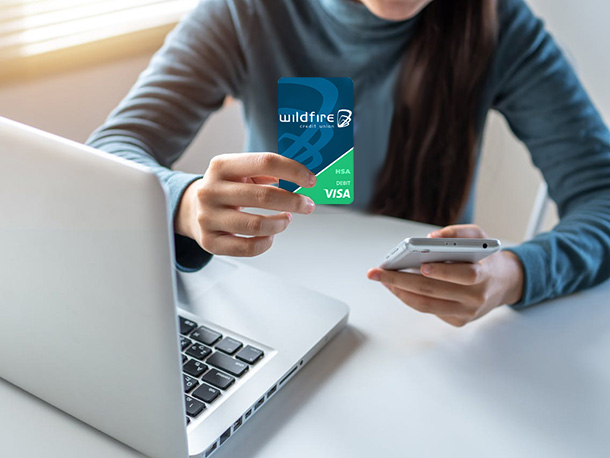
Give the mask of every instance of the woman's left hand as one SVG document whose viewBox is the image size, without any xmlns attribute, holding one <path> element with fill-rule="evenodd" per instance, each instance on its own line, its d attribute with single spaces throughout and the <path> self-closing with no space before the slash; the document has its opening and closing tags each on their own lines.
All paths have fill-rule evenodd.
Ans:
<svg viewBox="0 0 610 458">
<path fill-rule="evenodd" d="M 367 274 L 368 278 L 382 283 L 405 304 L 420 312 L 434 314 L 449 324 L 460 327 L 483 316 L 496 307 L 505 304 L 514 304 L 521 299 L 523 288 L 523 270 L 520 260 L 510 251 L 499 251 L 477 263 L 432 263 L 421 265 L 421 275 L 404 272 L 389 271 L 378 268 L 370 269 Z M 482 229 L 475 225 L 453 225 L 433 232 L 428 236 L 435 238 L 488 238 Z"/>
</svg>

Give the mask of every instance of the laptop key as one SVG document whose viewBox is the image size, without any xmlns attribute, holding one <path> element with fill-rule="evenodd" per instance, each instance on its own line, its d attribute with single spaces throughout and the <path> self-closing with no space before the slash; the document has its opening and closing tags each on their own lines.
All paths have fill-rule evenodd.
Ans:
<svg viewBox="0 0 610 458">
<path fill-rule="evenodd" d="M 189 376 L 190 375 L 183 374 L 183 381 L 184 391 L 187 393 L 194 389 L 199 385 L 198 381 L 194 378 Z"/>
<path fill-rule="evenodd" d="M 211 350 L 207 347 L 201 344 L 193 344 L 187 351 L 186 349 L 186 354 L 198 359 L 202 360 L 206 357 L 211 353 Z"/>
<path fill-rule="evenodd" d="M 189 359 L 186 357 L 187 356 L 183 354 L 181 355 L 182 359 L 182 363 L 184 363 Z"/>
<path fill-rule="evenodd" d="M 190 359 L 187 363 L 183 365 L 183 370 L 190 375 L 195 376 L 193 377 L 198 377 L 206 371 L 208 370 L 208 367 L 203 363 L 194 359 Z"/>
<path fill-rule="evenodd" d="M 224 339 L 217 344 L 215 348 L 228 354 L 232 355 L 244 345 L 241 342 L 229 337 L 225 337 Z"/>
<path fill-rule="evenodd" d="M 223 390 L 225 390 L 236 381 L 234 378 L 215 369 L 211 369 L 203 376 L 201 380 Z"/>
<path fill-rule="evenodd" d="M 198 327 L 189 337 L 207 345 L 212 345 L 222 338 L 222 334 L 203 326 Z"/>
<path fill-rule="evenodd" d="M 240 350 L 235 356 L 236 358 L 249 364 L 254 364 L 265 355 L 263 351 L 249 345 L 247 346 Z"/>
<path fill-rule="evenodd" d="M 197 323 L 179 316 L 180 331 L 180 335 L 181 334 L 187 335 L 189 333 L 198 326 Z"/>
<path fill-rule="evenodd" d="M 187 338 L 181 335 L 180 334 L 180 339 L 181 351 L 184 351 L 190 344 L 191 346 L 192 341 L 191 341 Z"/>
<path fill-rule="evenodd" d="M 192 417 L 196 417 L 198 415 L 205 409 L 205 405 L 201 402 L 191 397 L 192 396 L 185 395 L 186 411 L 187 414 Z"/>
<path fill-rule="evenodd" d="M 248 371 L 249 367 L 246 363 L 236 360 L 231 357 L 219 352 L 214 352 L 206 361 L 207 363 L 220 369 L 230 374 L 235 376 L 240 377 L 247 371 Z"/>
<path fill-rule="evenodd" d="M 220 395 L 220 391 L 204 383 L 202 383 L 192 394 L 192 396 L 197 398 L 207 403 L 211 403 Z"/>
</svg>

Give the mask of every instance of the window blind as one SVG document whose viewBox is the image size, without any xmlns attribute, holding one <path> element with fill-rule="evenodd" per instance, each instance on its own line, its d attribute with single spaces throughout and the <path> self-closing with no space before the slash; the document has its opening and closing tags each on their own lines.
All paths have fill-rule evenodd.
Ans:
<svg viewBox="0 0 610 458">
<path fill-rule="evenodd" d="M 175 24 L 182 16 L 196 5 L 197 0 L 1 0 L 0 5 L 0 66 L 10 60 L 30 57 L 118 37 Z"/>
</svg>

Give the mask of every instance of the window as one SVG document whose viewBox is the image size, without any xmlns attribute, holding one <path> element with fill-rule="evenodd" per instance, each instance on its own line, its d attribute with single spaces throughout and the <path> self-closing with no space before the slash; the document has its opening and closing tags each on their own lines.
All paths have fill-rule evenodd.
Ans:
<svg viewBox="0 0 610 458">
<path fill-rule="evenodd" d="M 129 53 L 152 51 L 160 46 L 164 37 L 185 13 L 196 5 L 197 0 L 2 0 L 0 4 L 0 81 L 20 76 L 25 76 L 86 62 L 98 62 L 106 58 L 123 56 Z"/>
</svg>

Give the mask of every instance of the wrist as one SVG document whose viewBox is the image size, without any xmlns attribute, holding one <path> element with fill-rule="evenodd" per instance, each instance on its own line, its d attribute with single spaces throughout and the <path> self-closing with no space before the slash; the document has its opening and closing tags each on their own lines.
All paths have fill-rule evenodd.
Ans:
<svg viewBox="0 0 610 458">
<path fill-rule="evenodd" d="M 524 272 L 522 264 L 519 258 L 512 251 L 502 251 L 501 253 L 505 261 L 504 263 L 506 267 L 507 274 L 506 276 L 507 280 L 504 298 L 503 304 L 512 305 L 519 302 L 523 296 L 524 278 Z"/>
<path fill-rule="evenodd" d="M 195 184 L 200 180 L 196 180 L 188 185 L 184 191 L 178 205 L 174 219 L 174 230 L 176 234 L 192 238 L 192 232 L 190 228 L 194 208 L 194 204 L 196 193 L 196 188 Z"/>
</svg>

